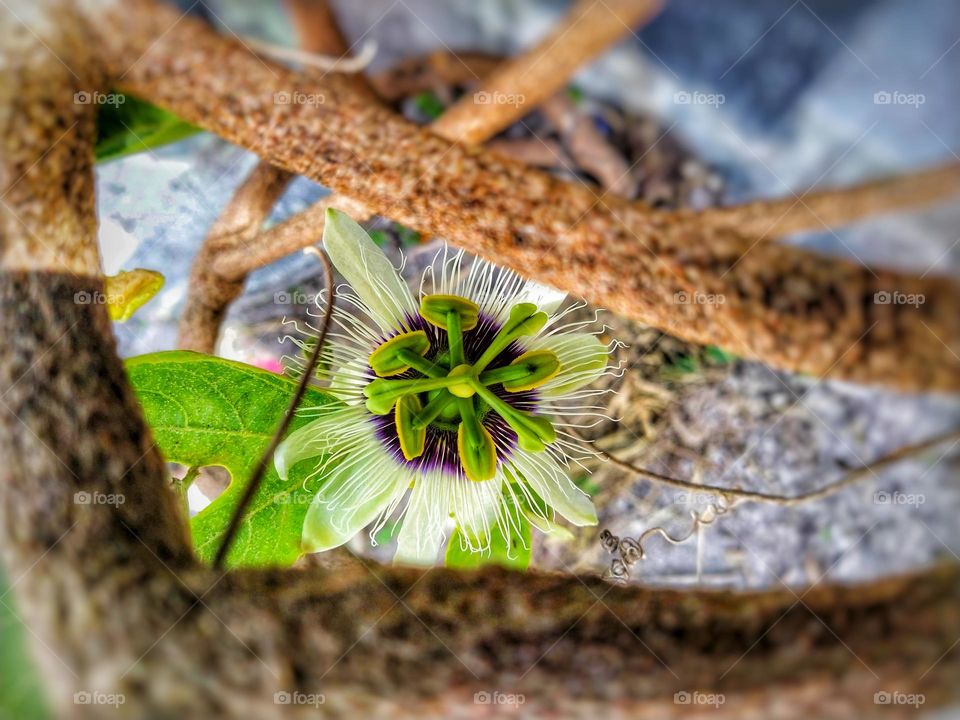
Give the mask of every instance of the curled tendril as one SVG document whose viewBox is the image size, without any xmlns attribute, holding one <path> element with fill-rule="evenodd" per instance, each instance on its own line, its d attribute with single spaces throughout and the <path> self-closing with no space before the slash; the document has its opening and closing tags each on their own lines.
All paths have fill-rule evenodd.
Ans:
<svg viewBox="0 0 960 720">
<path fill-rule="evenodd" d="M 716 501 L 711 503 L 701 511 L 690 511 L 691 524 L 687 532 L 680 536 L 673 536 L 662 526 L 655 526 L 644 531 L 638 538 L 626 537 L 620 538 L 607 529 L 603 530 L 600 536 L 602 547 L 608 552 L 618 555 L 610 562 L 609 579 L 615 582 L 624 583 L 630 578 L 630 568 L 638 562 L 646 558 L 645 542 L 652 536 L 659 535 L 672 545 L 679 545 L 693 537 L 700 528 L 710 525 L 720 517 L 730 511 L 741 499 L 731 499 L 724 495 L 719 495 Z"/>
</svg>

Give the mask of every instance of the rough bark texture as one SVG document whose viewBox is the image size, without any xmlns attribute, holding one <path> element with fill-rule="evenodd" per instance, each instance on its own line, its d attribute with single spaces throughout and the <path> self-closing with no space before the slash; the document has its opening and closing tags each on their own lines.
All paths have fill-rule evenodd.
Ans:
<svg viewBox="0 0 960 720">
<path fill-rule="evenodd" d="M 717 227 L 725 227 L 766 239 L 773 239 L 793 233 L 805 231 L 819 231 L 850 223 L 869 217 L 914 208 L 933 203 L 955 195 L 960 191 L 960 164 L 954 163 L 910 174 L 879 179 L 851 188 L 840 188 L 823 191 L 812 191 L 774 201 L 765 200 L 745 203 L 741 205 L 711 209 L 691 215 L 689 219 L 692 227 L 705 224 Z"/>
<path fill-rule="evenodd" d="M 223 318 L 230 303 L 241 294 L 246 276 L 238 278 L 222 275 L 213 263 L 221 252 L 237 248 L 245 250 L 260 231 L 262 224 L 292 178 L 290 173 L 267 162 L 260 162 L 245 180 L 212 228 L 194 259 L 191 269 L 188 295 L 179 325 L 178 347 L 211 354 L 214 350 Z"/>
<path fill-rule="evenodd" d="M 556 91 L 562 89 L 580 67 L 659 11 L 661 0 L 577 0 L 566 17 L 553 28 L 548 35 L 533 48 L 486 77 L 474 94 L 465 96 L 447 110 L 433 125 L 434 132 L 448 139 L 473 144 L 485 141 L 528 113 Z"/>
<path fill-rule="evenodd" d="M 694 228 L 680 216 L 657 211 L 528 169 L 491 152 L 452 144 L 403 120 L 347 88 L 320 81 L 328 101 L 318 107 L 273 104 L 274 91 L 314 91 L 318 85 L 297 74 L 275 67 L 269 69 L 240 46 L 188 17 L 174 24 L 176 14 L 145 1 L 124 4 L 123 12 L 101 25 L 105 55 L 119 70 L 150 46 L 150 51 L 126 73 L 122 85 L 286 168 L 324 183 L 351 197 L 360 197 L 373 210 L 427 234 L 444 236 L 466 249 L 694 342 L 716 344 L 740 355 L 797 371 L 913 389 L 956 390 L 960 385 L 960 314 L 956 311 L 957 283 L 950 279 L 879 270 L 785 246 L 761 243 L 726 228 Z M 923 304 L 877 303 L 876 293 L 923 295 Z"/>
<path fill-rule="evenodd" d="M 178 347 L 208 353 L 214 352 L 221 324 L 229 306 L 242 292 L 247 273 L 225 272 L 214 262 L 220 255 L 233 251 L 248 256 L 255 251 L 255 240 L 271 210 L 293 178 L 292 174 L 263 160 L 254 169 L 239 188 L 210 231 L 192 264 L 187 298 L 179 326 Z M 348 51 L 326 0 L 288 0 L 287 5 L 303 49 L 313 53 L 343 55 Z M 373 98 L 372 90 L 360 74 L 341 79 Z"/>
<path fill-rule="evenodd" d="M 46 686 L 63 717 L 187 718 L 316 717 L 313 704 L 285 704 L 278 691 L 325 696 L 321 714 L 330 717 L 461 717 L 504 713 L 503 705 L 474 705 L 474 693 L 521 693 L 530 716 L 625 717 L 648 711 L 670 718 L 691 709 L 674 701 L 676 691 L 722 692 L 726 699 L 715 717 L 860 717 L 875 714 L 874 691 L 924 692 L 927 707 L 956 697 L 960 654 L 954 641 L 960 632 L 960 571 L 955 565 L 853 587 L 819 587 L 800 597 L 786 591 L 759 593 L 682 592 L 612 587 L 596 579 L 484 570 L 480 572 L 418 571 L 358 564 L 298 571 L 216 573 L 195 563 L 177 501 L 165 482 L 164 468 L 124 376 L 103 304 L 81 300 L 102 292 L 95 249 L 90 152 L 93 108 L 57 104 L 90 79 L 71 76 L 51 54 L 23 52 L 23 66 L 4 53 L 0 81 L 4 98 L 16 94 L 18 83 L 34 83 L 24 70 L 27 63 L 45 63 L 35 105 L 19 105 L 0 119 L 2 190 L 8 191 L 23 167 L 36 194 L 16 195 L 0 226 L 0 458 L 0 547 L 21 616 L 29 627 Z M 89 61 L 80 23 L 52 4 L 65 20 L 60 30 L 43 34 L 45 43 L 79 69 Z M 73 704 L 78 690 L 124 694 L 121 706 Z M 66 116 L 79 123 L 50 151 Z M 44 218 L 34 229 L 16 217 Z"/>
</svg>

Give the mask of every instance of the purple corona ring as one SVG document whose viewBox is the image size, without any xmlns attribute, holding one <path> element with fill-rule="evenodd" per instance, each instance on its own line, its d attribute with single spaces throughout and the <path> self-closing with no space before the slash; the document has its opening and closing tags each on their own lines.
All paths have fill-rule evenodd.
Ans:
<svg viewBox="0 0 960 720">
<path fill-rule="evenodd" d="M 493 533 L 523 542 L 519 527 L 528 522 L 546 533 L 555 530 L 557 515 L 578 526 L 597 523 L 592 501 L 570 481 L 568 466 L 591 453 L 571 430 L 571 419 L 595 412 L 588 399 L 600 391 L 587 388 L 608 368 L 609 347 L 583 322 L 568 320 L 574 305 L 561 310 L 564 295 L 497 267 L 444 248 L 422 276 L 418 293 L 412 293 L 395 268 L 359 225 L 339 211 L 328 210 L 324 233 L 324 248 L 351 288 L 341 290 L 317 374 L 337 401 L 302 410 L 313 419 L 289 436 L 275 454 L 278 472 L 285 478 L 292 467 L 303 462 L 307 475 L 322 480 L 304 522 L 303 546 L 312 553 L 339 546 L 370 525 L 370 538 L 394 514 L 401 520 L 395 560 L 410 564 L 433 565 L 450 530 L 455 527 L 463 550 L 488 554 Z M 294 341 L 307 348 L 311 338 L 297 337 Z"/>
</svg>

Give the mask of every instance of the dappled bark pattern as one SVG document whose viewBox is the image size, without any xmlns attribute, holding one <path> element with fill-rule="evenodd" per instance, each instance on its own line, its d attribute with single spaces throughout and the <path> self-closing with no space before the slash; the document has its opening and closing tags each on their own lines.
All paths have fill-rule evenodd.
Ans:
<svg viewBox="0 0 960 720">
<path fill-rule="evenodd" d="M 0 471 L 0 538 L 23 618 L 44 643 L 37 646 L 49 688 L 64 708 L 115 717 L 113 708 L 72 707 L 73 691 L 122 692 L 129 700 L 119 711 L 130 718 L 207 712 L 224 717 L 292 717 L 309 709 L 274 704 L 275 692 L 323 693 L 328 716 L 347 717 L 359 712 L 455 717 L 471 705 L 474 692 L 523 693 L 526 711 L 584 717 L 653 708 L 672 710 L 674 691 L 724 692 L 731 718 L 749 709 L 787 718 L 822 704 L 827 693 L 839 714 L 871 709 L 875 691 L 925 692 L 928 704 L 946 700 L 960 660 L 956 650 L 937 662 L 960 632 L 960 577 L 954 567 L 852 588 L 823 587 L 803 596 L 809 611 L 789 592 L 737 593 L 663 591 L 613 587 L 597 579 L 513 573 L 495 569 L 474 573 L 393 569 L 359 563 L 330 570 L 216 573 L 193 562 L 178 509 L 115 354 L 103 305 L 75 303 L 76 293 L 96 293 L 99 283 L 60 275 L 12 273 L 0 276 L 0 333 L 17 341 L 0 346 L 4 406 L 0 450 L 6 461 Z M 124 497 L 121 505 L 75 502 L 75 492 Z"/>
<path fill-rule="evenodd" d="M 960 383 L 960 313 L 956 312 L 957 283 L 951 279 L 913 276 L 886 270 L 872 271 L 852 262 L 824 257 L 801 249 L 760 242 L 725 227 L 697 227 L 682 217 L 610 196 L 597 196 L 588 188 L 548 176 L 479 148 L 455 145 L 409 123 L 344 86 L 310 79 L 275 66 L 268 69 L 236 42 L 218 36 L 196 19 L 184 18 L 171 28 L 177 15 L 146 0 L 138 0 L 101 25 L 105 55 L 119 71 L 150 46 L 150 52 L 126 73 L 121 85 L 283 166 L 363 201 L 374 211 L 428 234 L 444 236 L 468 250 L 694 342 L 716 344 L 738 354 L 787 369 L 913 389 L 958 389 Z M 327 98 L 321 106 L 274 105 L 273 92 L 316 91 L 319 86 Z M 877 292 L 923 295 L 923 304 L 877 304 L 874 299 Z"/>
<path fill-rule="evenodd" d="M 608 586 L 598 579 L 487 570 L 471 573 L 408 570 L 357 563 L 332 569 L 216 573 L 193 560 L 180 507 L 165 482 L 164 468 L 123 374 L 101 296 L 95 249 L 89 121 L 80 134 L 66 136 L 62 155 L 46 153 L 52 121 L 13 140 L 5 125 L 3 142 L 18 153 L 0 156 L 5 187 L 13 164 L 25 161 L 39 195 L 16 197 L 12 210 L 50 220 L 44 235 L 4 216 L 0 288 L 0 552 L 11 577 L 18 612 L 27 624 L 46 687 L 66 717 L 186 718 L 315 717 L 315 707 L 275 704 L 274 692 L 294 690 L 325 695 L 323 714 L 332 717 L 461 717 L 504 708 L 472 705 L 473 692 L 524 693 L 524 710 L 535 716 L 621 717 L 647 710 L 669 718 L 689 709 L 672 702 L 676 689 L 718 690 L 728 697 L 717 717 L 845 717 L 870 714 L 876 689 L 926 693 L 928 706 L 953 697 L 960 658 L 951 644 L 960 632 L 960 571 L 952 566 L 849 588 L 821 587 L 803 598 L 861 659 L 857 659 L 787 592 L 747 593 L 679 592 Z M 74 691 L 122 692 L 127 701 L 119 707 L 72 704 Z M 89 44 L 63 42 L 53 47 L 79 69 Z M 58 98 L 80 81 L 61 71 L 42 91 Z M 9 73 L 0 75 L 5 90 L 11 88 Z M 644 644 L 671 667 L 663 669 Z M 31 115 L 18 105 L 17 122 Z M 50 67 L 60 61 L 42 53 Z"/>
</svg>

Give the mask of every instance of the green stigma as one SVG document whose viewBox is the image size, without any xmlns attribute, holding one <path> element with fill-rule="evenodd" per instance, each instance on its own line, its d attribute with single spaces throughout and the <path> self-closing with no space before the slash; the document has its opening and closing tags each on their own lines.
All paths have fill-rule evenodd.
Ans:
<svg viewBox="0 0 960 720">
<path fill-rule="evenodd" d="M 438 358 L 428 358 L 430 343 L 424 331 L 414 331 L 400 334 L 382 343 L 369 357 L 369 363 L 377 377 L 364 388 L 367 410 L 378 415 L 394 414 L 401 450 L 407 461 L 419 457 L 424 451 L 427 428 L 433 424 L 448 430 L 456 429 L 458 454 L 466 476 L 475 482 L 493 478 L 497 465 L 495 441 L 480 419 L 486 412 L 495 412 L 516 432 L 521 449 L 537 453 L 556 438 L 556 431 L 548 419 L 514 407 L 490 389 L 500 385 L 506 392 L 522 392 L 542 386 L 560 372 L 560 362 L 555 353 L 547 350 L 528 351 L 507 365 L 493 370 L 485 370 L 514 340 L 537 333 L 547 323 L 547 316 L 531 303 L 521 303 L 511 308 L 508 319 L 475 363 L 468 363 L 464 355 L 463 333 L 476 327 L 479 321 L 479 307 L 469 299 L 450 295 L 429 295 L 422 299 L 419 312 L 425 321 L 447 332 L 449 352 Z M 424 377 L 410 379 L 389 379 L 411 369 Z"/>
</svg>

